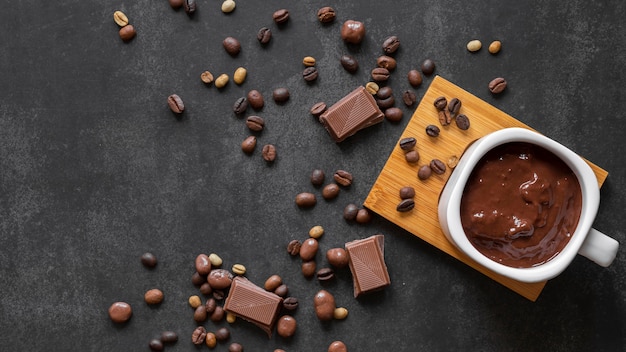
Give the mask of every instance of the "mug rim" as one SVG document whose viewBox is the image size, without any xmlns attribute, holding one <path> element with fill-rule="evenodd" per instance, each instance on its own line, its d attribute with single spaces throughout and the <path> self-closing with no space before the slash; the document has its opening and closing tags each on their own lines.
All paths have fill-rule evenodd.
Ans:
<svg viewBox="0 0 626 352">
<path fill-rule="evenodd" d="M 550 138 L 525 128 L 512 127 L 493 132 L 477 140 L 467 148 L 450 177 L 442 192 L 439 202 L 439 220 L 445 235 L 456 247 L 478 263 L 497 273 L 519 281 L 528 282 L 538 282 L 550 279 L 561 273 L 575 258 L 594 222 L 599 206 L 599 188 L 595 174 L 589 165 L 577 154 L 570 149 Z M 498 146 L 513 142 L 524 142 L 540 146 L 554 154 L 567 164 L 576 176 L 581 190 L 582 204 L 578 223 L 569 241 L 561 251 L 547 262 L 526 268 L 517 268 L 498 263 L 484 255 L 473 246 L 466 235 L 461 222 L 460 209 L 461 200 L 465 186 L 474 168 L 487 152 Z"/>
</svg>

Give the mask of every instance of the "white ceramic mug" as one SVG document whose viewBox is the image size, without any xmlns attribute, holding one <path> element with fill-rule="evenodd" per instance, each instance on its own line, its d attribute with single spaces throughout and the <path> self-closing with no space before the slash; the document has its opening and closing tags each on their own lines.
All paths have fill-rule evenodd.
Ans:
<svg viewBox="0 0 626 352">
<path fill-rule="evenodd" d="M 522 282 L 538 282 L 550 279 L 560 274 L 572 262 L 576 255 L 580 254 L 605 267 L 610 265 L 616 255 L 619 245 L 616 240 L 592 228 L 599 206 L 600 195 L 598 181 L 590 166 L 577 154 L 555 141 L 536 132 L 522 128 L 507 128 L 489 134 L 477 140 L 467 148 L 446 184 L 441 194 L 438 207 L 439 222 L 444 233 L 450 242 L 476 262 L 497 273 Z M 527 268 L 516 268 L 501 264 L 485 256 L 474 247 L 464 232 L 461 220 L 461 201 L 466 184 L 474 168 L 487 152 L 495 147 L 510 142 L 524 142 L 540 146 L 556 155 L 568 165 L 577 177 L 580 185 L 582 197 L 582 208 L 577 226 L 569 241 L 557 256 L 542 264 Z"/>
</svg>

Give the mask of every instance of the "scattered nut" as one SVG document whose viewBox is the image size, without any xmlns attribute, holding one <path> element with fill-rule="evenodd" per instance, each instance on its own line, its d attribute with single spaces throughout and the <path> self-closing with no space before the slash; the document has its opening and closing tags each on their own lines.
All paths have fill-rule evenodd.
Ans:
<svg viewBox="0 0 626 352">
<path fill-rule="evenodd" d="M 480 50 L 482 46 L 482 42 L 481 44 L 480 40 L 470 40 L 472 41 L 468 42 L 466 46 L 468 51 L 472 52 L 476 52 Z"/>
<path fill-rule="evenodd" d="M 316 225 L 309 230 L 309 236 L 313 238 L 318 239 L 324 234 L 324 230 L 322 226 L 320 225 Z"/>
<path fill-rule="evenodd" d="M 488 50 L 490 53 L 495 55 L 496 54 L 501 50 L 501 42 L 496 40 L 497 41 L 493 41 L 489 46 Z"/>
</svg>

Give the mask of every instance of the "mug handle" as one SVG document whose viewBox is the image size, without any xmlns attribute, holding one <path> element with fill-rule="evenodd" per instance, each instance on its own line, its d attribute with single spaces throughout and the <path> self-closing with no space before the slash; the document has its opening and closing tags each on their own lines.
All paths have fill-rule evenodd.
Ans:
<svg viewBox="0 0 626 352">
<path fill-rule="evenodd" d="M 604 267 L 608 267 L 612 263 L 616 256 L 619 244 L 616 240 L 595 229 L 591 228 L 578 253 Z"/>
</svg>

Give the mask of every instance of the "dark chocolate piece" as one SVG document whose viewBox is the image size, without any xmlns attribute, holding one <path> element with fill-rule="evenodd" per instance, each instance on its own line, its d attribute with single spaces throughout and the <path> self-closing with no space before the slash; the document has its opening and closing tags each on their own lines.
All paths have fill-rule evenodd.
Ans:
<svg viewBox="0 0 626 352">
<path fill-rule="evenodd" d="M 328 131 L 331 136 L 336 142 L 340 142 L 362 129 L 381 122 L 384 120 L 384 115 L 376 103 L 372 95 L 366 91 L 364 87 L 360 86 L 344 97 L 325 111 L 320 117 L 320 121 Z"/>
<path fill-rule="evenodd" d="M 267 291 L 244 278 L 238 276 L 233 279 L 229 294 L 224 305 L 224 310 L 236 316 L 255 324 L 261 328 L 271 337 L 273 329 L 279 314 L 283 299 L 279 296 L 271 292 Z"/>
<path fill-rule="evenodd" d="M 347 251 L 349 259 L 349 266 L 353 276 L 354 292 L 354 297 L 358 297 L 363 294 L 379 290 L 390 285 L 390 280 L 386 265 L 384 261 L 384 235 L 378 234 L 367 238 L 346 243 L 345 247 Z"/>
</svg>

